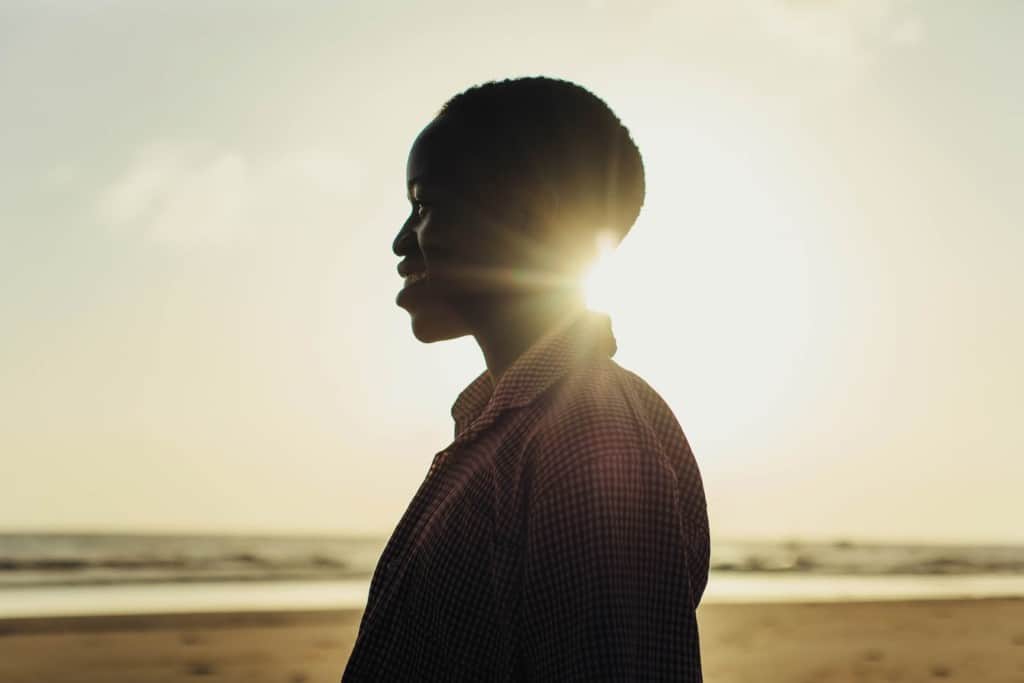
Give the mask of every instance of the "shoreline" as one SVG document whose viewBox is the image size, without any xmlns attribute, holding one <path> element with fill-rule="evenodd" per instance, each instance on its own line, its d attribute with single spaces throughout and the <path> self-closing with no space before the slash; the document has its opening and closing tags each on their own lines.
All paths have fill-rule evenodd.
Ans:
<svg viewBox="0 0 1024 683">
<path fill-rule="evenodd" d="M 295 612 L 354 609 L 361 610 L 365 605 L 371 579 L 366 578 L 339 581 L 267 582 L 169 583 L 0 589 L 0 619 L 20 618 L 122 615 L 254 612 Z M 701 604 L 721 604 L 906 601 L 948 599 L 1013 598 L 1024 596 L 1024 575 L 908 576 L 822 576 L 768 574 L 725 574 L 712 572 Z"/>
<path fill-rule="evenodd" d="M 0 617 L 0 637 L 24 634 L 101 632 L 114 631 L 149 631 L 173 628 L 188 628 L 276 627 L 295 621 L 331 623 L 361 616 L 363 609 L 326 607 L 322 609 L 263 609 L 222 611 L 204 610 L 185 612 L 167 611 L 112 614 Z M 973 598 L 920 598 L 843 601 L 825 600 L 789 601 L 757 600 L 730 602 L 702 602 L 697 612 L 752 608 L 799 608 L 826 609 L 831 607 L 888 608 L 903 608 L 911 606 L 918 608 L 938 607 L 968 603 L 982 603 L 1020 605 L 1024 619 L 1024 596 L 988 596 Z"/>
<path fill-rule="evenodd" d="M 73 633 L 100 633 L 118 631 L 138 632 L 194 628 L 216 629 L 246 627 L 276 627 L 285 626 L 297 620 L 307 623 L 333 624 L 340 620 L 347 621 L 361 616 L 363 609 L 347 608 L 339 609 L 327 608 L 320 610 L 282 610 L 167 612 L 128 614 L 109 614 L 54 616 L 0 617 L 0 639 L 12 635 Z"/>
</svg>

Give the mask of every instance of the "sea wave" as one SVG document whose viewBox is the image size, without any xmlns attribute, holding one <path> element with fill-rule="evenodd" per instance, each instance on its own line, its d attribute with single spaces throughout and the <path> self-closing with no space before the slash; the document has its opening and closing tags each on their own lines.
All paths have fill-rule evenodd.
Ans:
<svg viewBox="0 0 1024 683">
<path fill-rule="evenodd" d="M 0 588 L 36 586 L 163 583 L 336 580 L 369 576 L 383 547 L 382 539 L 301 537 L 107 535 L 91 534 L 2 534 L 0 538 Z"/>
<path fill-rule="evenodd" d="M 804 543 L 791 541 L 783 543 L 724 543 L 712 551 L 711 570 L 717 572 L 747 572 L 863 576 L 947 576 L 977 574 L 1024 574 L 1024 548 L 1017 546 L 1001 546 L 874 544 L 839 541 L 830 543 Z"/>
<path fill-rule="evenodd" d="M 296 581 L 331 581 L 370 577 L 386 540 L 379 538 L 310 537 L 109 535 L 91 534 L 0 534 L 0 588 L 131 584 Z M 1024 548 L 1017 546 L 957 546 L 874 544 L 843 542 L 757 542 L 717 541 L 712 544 L 711 571 L 717 575 L 866 576 L 957 576 L 981 574 L 1024 575 Z"/>
</svg>

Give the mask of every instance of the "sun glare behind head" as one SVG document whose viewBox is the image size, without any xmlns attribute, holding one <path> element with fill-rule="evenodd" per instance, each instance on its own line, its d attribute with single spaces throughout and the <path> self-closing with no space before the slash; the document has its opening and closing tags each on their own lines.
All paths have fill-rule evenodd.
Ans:
<svg viewBox="0 0 1024 683">
<path fill-rule="evenodd" d="M 615 279 L 613 270 L 615 240 L 610 233 L 602 232 L 597 236 L 597 256 L 583 278 L 583 290 L 587 307 L 593 310 L 609 313 L 613 306 L 615 295 Z"/>
</svg>

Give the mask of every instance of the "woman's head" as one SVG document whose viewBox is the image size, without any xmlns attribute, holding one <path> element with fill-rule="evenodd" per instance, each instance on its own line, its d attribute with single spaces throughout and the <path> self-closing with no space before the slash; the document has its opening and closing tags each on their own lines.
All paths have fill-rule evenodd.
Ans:
<svg viewBox="0 0 1024 683">
<path fill-rule="evenodd" d="M 407 184 L 412 210 L 395 239 L 393 249 L 403 259 L 398 269 L 408 280 L 396 301 L 412 315 L 414 334 L 424 342 L 471 334 L 475 323 L 510 301 L 527 297 L 571 300 L 578 291 L 580 274 L 595 254 L 598 234 L 621 240 L 633 225 L 644 200 L 644 174 L 640 155 L 628 132 L 604 102 L 583 87 L 564 81 L 538 77 L 492 82 L 474 87 L 450 99 L 414 142 L 407 164 Z"/>
</svg>

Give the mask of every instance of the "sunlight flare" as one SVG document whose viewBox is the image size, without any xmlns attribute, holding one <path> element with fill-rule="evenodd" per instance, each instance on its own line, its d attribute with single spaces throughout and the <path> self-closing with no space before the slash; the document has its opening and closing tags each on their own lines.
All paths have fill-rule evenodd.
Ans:
<svg viewBox="0 0 1024 683">
<path fill-rule="evenodd" d="M 615 256 L 615 239 L 609 232 L 601 232 L 597 238 L 597 257 L 593 263 L 586 272 L 583 279 L 583 291 L 587 307 L 593 310 L 608 313 L 612 312 L 615 296 L 615 274 L 614 270 Z"/>
</svg>

